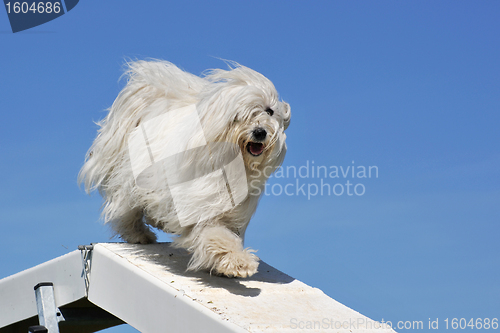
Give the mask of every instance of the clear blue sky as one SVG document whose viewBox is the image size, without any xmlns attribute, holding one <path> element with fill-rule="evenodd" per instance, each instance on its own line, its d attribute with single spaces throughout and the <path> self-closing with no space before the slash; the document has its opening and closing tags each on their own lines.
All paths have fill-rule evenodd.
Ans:
<svg viewBox="0 0 500 333">
<path fill-rule="evenodd" d="M 428 322 L 428 318 L 500 318 L 500 1 L 217 1 L 81 1 L 73 10 L 52 22 L 12 35 L 5 10 L 0 8 L 0 107 L 3 125 L 0 134 L 0 219 L 2 238 L 0 245 L 0 279 L 71 251 L 81 244 L 109 241 L 110 232 L 99 221 L 100 196 L 89 197 L 77 186 L 76 177 L 98 128 L 93 122 L 102 118 L 124 83 L 118 81 L 125 57 L 166 59 L 197 75 L 207 68 L 226 66 L 218 58 L 234 60 L 263 73 L 274 82 L 283 99 L 292 106 L 292 121 L 288 131 L 286 167 L 310 165 L 332 167 L 377 166 L 379 175 L 370 177 L 308 178 L 293 177 L 271 179 L 276 194 L 288 184 L 288 195 L 265 195 L 247 232 L 246 245 L 259 250 L 258 254 L 265 262 L 323 291 L 331 297 L 376 320 Z M 307 186 L 321 185 L 321 181 L 339 189 L 349 181 L 364 195 L 326 194 L 307 197 Z M 305 184 L 306 195 L 293 191 L 298 183 Z M 133 328 L 119 327 L 108 332 L 133 332 Z"/>
</svg>

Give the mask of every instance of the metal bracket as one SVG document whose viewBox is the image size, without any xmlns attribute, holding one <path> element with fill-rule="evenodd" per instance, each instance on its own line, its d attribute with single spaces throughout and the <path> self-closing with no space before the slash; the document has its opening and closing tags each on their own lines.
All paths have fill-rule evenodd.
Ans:
<svg viewBox="0 0 500 333">
<path fill-rule="evenodd" d="M 40 325 L 44 326 L 48 331 L 48 333 L 59 333 L 58 323 L 65 320 L 60 310 L 56 306 L 55 300 L 54 293 L 53 283 L 49 282 L 43 282 L 38 284 L 34 287 L 39 320 Z"/>
<path fill-rule="evenodd" d="M 93 247 L 93 245 L 79 245 L 78 248 L 81 252 L 82 256 L 82 275 L 84 278 L 86 293 L 88 295 L 89 286 L 90 280 L 89 281 L 90 276 L 91 266 L 91 258 Z"/>
</svg>

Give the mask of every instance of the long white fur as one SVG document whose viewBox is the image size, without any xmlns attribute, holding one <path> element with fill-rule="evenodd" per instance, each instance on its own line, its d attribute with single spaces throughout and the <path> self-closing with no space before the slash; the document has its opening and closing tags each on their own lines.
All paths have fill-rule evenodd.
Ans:
<svg viewBox="0 0 500 333">
<path fill-rule="evenodd" d="M 255 210 L 269 174 L 280 166 L 286 153 L 285 131 L 290 121 L 290 106 L 280 100 L 273 83 L 259 73 L 233 62 L 229 70 L 218 69 L 207 72 L 205 76 L 199 77 L 184 71 L 166 61 L 153 60 L 128 62 L 127 83 L 114 102 L 105 118 L 98 123 L 100 128 L 79 175 L 79 182 L 84 184 L 88 192 L 98 189 L 104 199 L 102 212 L 105 223 L 109 223 L 118 236 L 128 242 L 145 244 L 155 242 L 157 236 L 150 230 L 149 226 L 178 235 L 174 240 L 174 245 L 185 248 L 193 254 L 188 269 L 192 270 L 207 269 L 216 273 L 234 277 L 247 277 L 257 272 L 258 259 L 253 250 L 243 248 L 244 233 Z M 194 104 L 196 107 L 207 142 L 231 142 L 238 146 L 243 156 L 250 195 L 239 205 L 214 218 L 203 220 L 186 227 L 180 225 L 170 193 L 167 188 L 160 187 L 149 189 L 137 186 L 132 170 L 127 144 L 128 135 L 141 123 L 175 109 Z M 265 151 L 259 156 L 251 155 L 246 148 L 249 142 L 254 141 L 252 132 L 258 127 L 264 128 L 268 133 L 264 141 Z M 196 189 L 200 196 L 208 195 L 216 189 L 208 185 Z M 191 163 L 204 163 L 193 156 L 187 160 Z M 275 112 L 272 116 L 265 112 L 269 107 Z"/>
</svg>

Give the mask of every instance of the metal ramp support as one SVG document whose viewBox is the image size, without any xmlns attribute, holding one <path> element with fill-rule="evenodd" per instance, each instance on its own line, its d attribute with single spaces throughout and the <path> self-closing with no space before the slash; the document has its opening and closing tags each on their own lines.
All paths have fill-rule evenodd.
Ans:
<svg viewBox="0 0 500 333">
<path fill-rule="evenodd" d="M 55 306 L 66 320 L 59 322 L 59 333 L 90 333 L 125 323 L 115 316 L 88 301 L 87 295 L 84 259 L 90 260 L 90 250 L 86 245 L 87 251 L 75 251 L 16 274 L 0 280 L 0 333 L 25 333 L 30 330 L 34 332 L 44 332 L 39 320 L 36 293 L 33 287 L 43 281 L 51 281 L 52 285 L 53 298 L 55 302 Z"/>
<path fill-rule="evenodd" d="M 48 333 L 59 333 L 59 322 L 65 320 L 60 310 L 56 307 L 54 295 L 54 290 L 53 283 L 49 282 L 43 282 L 37 284 L 34 288 L 35 292 L 37 309 L 40 326 L 45 327 L 48 331 Z"/>
</svg>

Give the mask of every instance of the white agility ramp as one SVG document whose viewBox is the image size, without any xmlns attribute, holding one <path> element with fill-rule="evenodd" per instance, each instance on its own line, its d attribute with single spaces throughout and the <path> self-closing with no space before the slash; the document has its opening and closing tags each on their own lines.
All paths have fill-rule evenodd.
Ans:
<svg viewBox="0 0 500 333">
<path fill-rule="evenodd" d="M 59 322 L 60 332 L 94 332 L 104 328 L 127 323 L 144 333 L 171 332 L 382 332 L 386 333 L 395 331 L 366 317 L 325 295 L 321 290 L 309 286 L 283 273 L 261 261 L 258 273 L 247 279 L 233 279 L 211 275 L 207 272 L 185 272 L 190 256 L 185 250 L 173 248 L 169 243 L 142 245 L 122 243 L 100 243 L 81 251 L 76 251 L 14 275 L 0 280 L 0 333 L 28 332 L 28 326 L 38 325 L 38 312 L 34 289 L 36 285 L 51 282 L 58 313 L 65 319 Z"/>
</svg>

